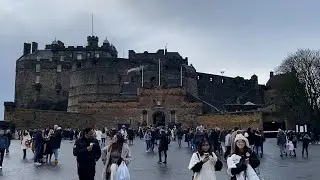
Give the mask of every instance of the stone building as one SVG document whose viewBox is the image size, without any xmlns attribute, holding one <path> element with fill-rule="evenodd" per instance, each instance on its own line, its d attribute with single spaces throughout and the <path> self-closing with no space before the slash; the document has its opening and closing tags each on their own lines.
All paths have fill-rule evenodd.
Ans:
<svg viewBox="0 0 320 180">
<path fill-rule="evenodd" d="M 273 130 L 277 130 L 278 128 L 296 130 L 296 126 L 306 126 L 311 127 L 309 110 L 309 103 L 305 93 L 305 86 L 301 83 L 300 83 L 295 71 L 284 74 L 274 74 L 274 72 L 270 72 L 270 78 L 267 83 L 265 89 L 265 107 L 261 110 L 263 111 L 264 129 L 268 131 Z"/>
<path fill-rule="evenodd" d="M 87 36 L 87 46 L 65 46 L 63 42 L 55 40 L 50 44 L 46 45 L 45 49 L 38 49 L 37 42 L 24 43 L 23 55 L 16 61 L 15 102 L 5 102 L 5 119 L 12 121 L 23 121 L 34 122 L 38 116 L 34 115 L 30 116 L 30 111 L 42 114 L 49 111 L 56 116 L 56 120 L 69 114 L 70 121 L 74 121 L 79 113 L 82 118 L 87 116 L 96 124 L 102 125 L 106 123 L 117 124 L 154 124 L 175 123 L 190 124 L 195 121 L 199 115 L 211 113 L 222 113 L 226 111 L 226 104 L 230 105 L 234 104 L 240 107 L 248 102 L 261 107 L 264 103 L 263 86 L 258 84 L 258 78 L 255 74 L 249 80 L 239 77 L 234 78 L 197 72 L 195 68 L 188 63 L 188 57 L 184 58 L 177 52 L 169 52 L 165 49 L 161 49 L 154 53 L 144 52 L 139 54 L 130 49 L 128 58 L 118 58 L 118 51 L 106 38 L 100 47 L 98 37 Z M 28 116 L 24 116 L 23 112 L 29 112 Z M 59 117 L 59 113 L 64 114 Z"/>
</svg>

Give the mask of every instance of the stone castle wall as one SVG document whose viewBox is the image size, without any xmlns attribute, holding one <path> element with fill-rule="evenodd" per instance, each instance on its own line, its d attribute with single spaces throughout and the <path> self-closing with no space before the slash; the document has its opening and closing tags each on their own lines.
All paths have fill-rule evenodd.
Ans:
<svg viewBox="0 0 320 180">
<path fill-rule="evenodd" d="M 233 129 L 234 127 L 238 127 L 241 129 L 246 129 L 249 127 L 256 129 L 256 128 L 263 129 L 263 122 L 262 113 L 260 112 L 252 112 L 254 113 L 240 114 L 217 114 L 207 115 L 197 116 L 197 121 L 198 125 L 202 125 L 207 128 L 211 129 L 212 128 L 218 127 L 222 129 Z"/>
<path fill-rule="evenodd" d="M 131 126 L 136 127 L 142 122 L 143 116 L 140 112 L 141 109 L 136 108 L 132 106 L 128 106 L 127 108 L 117 108 L 115 104 L 114 107 L 109 107 L 104 113 L 98 112 L 94 114 L 51 111 L 27 109 L 15 109 L 11 112 L 5 112 L 5 120 L 14 122 L 18 129 L 28 129 L 50 127 L 56 124 L 65 127 L 79 128 L 81 129 L 89 126 L 98 128 L 107 127 L 117 127 L 118 124 L 131 124 Z M 242 129 L 246 129 L 249 127 L 262 129 L 263 120 L 260 112 L 245 114 L 222 114 L 200 115 L 190 115 L 195 113 L 195 109 L 189 108 L 181 111 L 176 119 L 180 119 L 180 123 L 185 127 L 202 125 L 209 129 L 219 127 L 222 129 L 231 129 L 236 126 L 240 127 Z"/>
</svg>

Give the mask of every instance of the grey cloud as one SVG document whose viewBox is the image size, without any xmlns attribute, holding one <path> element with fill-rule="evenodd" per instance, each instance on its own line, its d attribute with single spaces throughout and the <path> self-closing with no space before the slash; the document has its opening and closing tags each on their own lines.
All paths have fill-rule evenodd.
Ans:
<svg viewBox="0 0 320 180">
<path fill-rule="evenodd" d="M 284 0 L 280 2 L 276 0 L 262 1 L 249 0 L 245 1 L 231 0 L 233 1 L 209 0 L 198 1 L 190 0 L 141 0 L 137 1 L 127 0 L 57 0 L 53 1 L 47 0 L 0 0 L 0 52 L 1 56 L 0 79 L 2 86 L 0 97 L 1 101 L 13 100 L 14 88 L 15 61 L 22 53 L 22 45 L 24 41 L 37 41 L 42 48 L 56 37 L 61 40 L 67 45 L 84 45 L 86 41 L 86 36 L 91 34 L 91 13 L 94 13 L 94 34 L 100 37 L 100 42 L 107 36 L 119 51 L 119 56 L 126 55 L 129 48 L 137 52 L 148 51 L 155 51 L 160 48 L 164 48 L 166 42 L 170 51 L 177 51 L 183 56 L 188 56 L 190 61 L 198 71 L 219 74 L 222 69 L 226 69 L 226 76 L 243 76 L 248 79 L 254 74 L 258 75 L 260 83 L 265 83 L 268 78 L 269 71 L 276 67 L 287 54 L 297 49 L 306 47 L 313 48 L 318 48 L 320 24 L 318 20 L 319 14 L 317 9 L 320 3 L 313 1 L 304 2 L 291 0 Z M 4 111 L 0 105 L 0 115 Z"/>
</svg>

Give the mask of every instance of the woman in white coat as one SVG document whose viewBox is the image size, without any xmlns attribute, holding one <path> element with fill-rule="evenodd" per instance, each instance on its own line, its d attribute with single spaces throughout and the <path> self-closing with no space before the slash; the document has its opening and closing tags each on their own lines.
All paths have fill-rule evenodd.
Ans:
<svg viewBox="0 0 320 180">
<path fill-rule="evenodd" d="M 227 159 L 227 163 L 228 169 L 227 171 L 230 176 L 230 180 L 259 180 L 259 178 L 257 174 L 254 169 L 258 167 L 260 165 L 260 161 L 250 147 L 248 140 L 248 139 L 241 134 L 237 134 L 233 143 L 235 144 L 235 150 L 233 154 Z"/>
<path fill-rule="evenodd" d="M 22 133 L 21 144 L 21 148 L 23 151 L 23 159 L 27 158 L 26 157 L 26 150 L 31 147 L 31 138 L 28 132 L 29 131 L 24 131 L 23 135 Z"/>
<path fill-rule="evenodd" d="M 119 166 L 122 162 L 125 162 L 127 166 L 128 165 L 132 158 L 129 146 L 125 143 L 123 142 L 125 141 L 123 137 L 120 133 L 117 133 L 113 138 L 111 144 L 102 149 L 102 160 L 104 164 L 103 172 L 102 176 L 102 180 L 116 180 L 116 173 Z"/>
<path fill-rule="evenodd" d="M 188 169 L 193 171 L 194 175 L 193 180 L 216 180 L 216 176 L 215 172 L 217 169 L 217 171 L 221 170 L 222 166 L 222 162 L 218 159 L 214 152 L 212 147 L 207 139 L 203 138 L 200 143 L 197 152 L 193 153 L 193 154 L 190 161 Z M 220 167 L 215 168 L 217 167 L 215 166 L 219 164 Z"/>
</svg>

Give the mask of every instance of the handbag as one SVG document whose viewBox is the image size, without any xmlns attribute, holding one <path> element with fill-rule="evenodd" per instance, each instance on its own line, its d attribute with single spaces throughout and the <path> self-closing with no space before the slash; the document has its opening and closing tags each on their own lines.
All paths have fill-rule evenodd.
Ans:
<svg viewBox="0 0 320 180">
<path fill-rule="evenodd" d="M 217 159 L 217 162 L 215 164 L 215 171 L 221 171 L 223 167 L 223 164 L 221 160 Z"/>
</svg>

